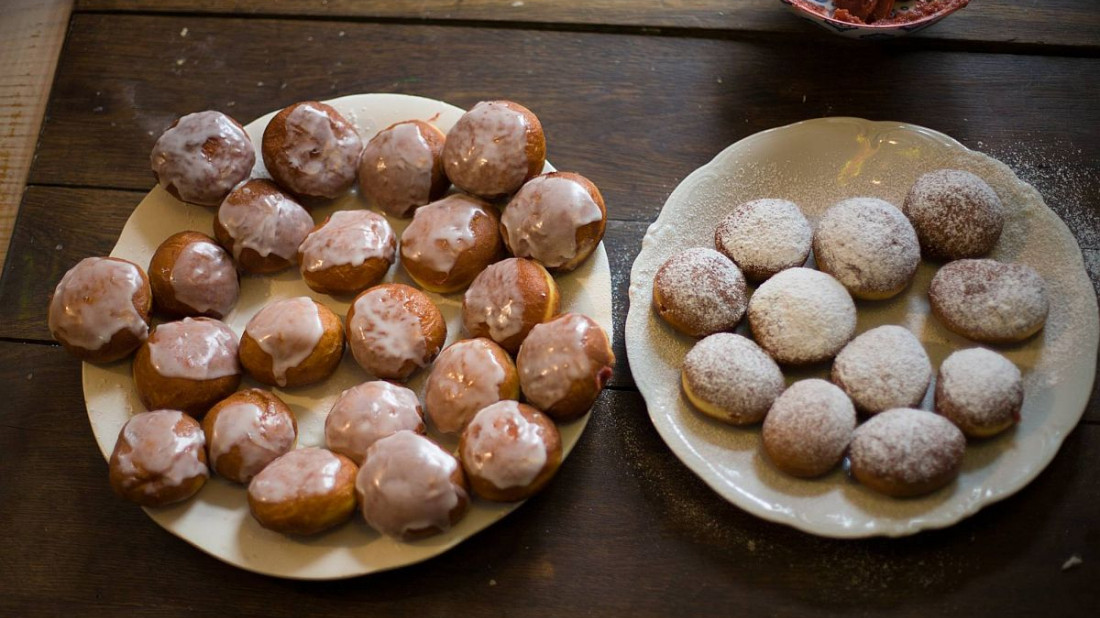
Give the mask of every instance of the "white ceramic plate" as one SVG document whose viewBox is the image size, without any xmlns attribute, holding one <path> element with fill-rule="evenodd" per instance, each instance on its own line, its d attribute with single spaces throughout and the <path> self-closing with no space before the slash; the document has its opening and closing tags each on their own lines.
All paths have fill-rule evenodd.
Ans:
<svg viewBox="0 0 1100 618">
<path fill-rule="evenodd" d="M 175 506 L 145 511 L 164 528 L 202 550 L 226 562 L 251 571 L 294 579 L 333 579 L 349 577 L 407 565 L 438 555 L 502 518 L 520 505 L 490 503 L 475 499 L 467 516 L 449 532 L 419 542 L 403 543 L 376 534 L 357 515 L 350 523 L 313 538 L 291 538 L 261 528 L 248 513 L 245 488 L 214 476 L 195 498 Z M 127 222 L 111 255 L 147 266 L 156 247 L 171 234 L 190 228 L 211 235 L 214 210 L 179 202 L 158 186 L 143 199 Z M 145 410 L 134 392 L 129 361 L 108 366 L 83 365 L 83 386 L 89 418 L 101 452 L 109 458 L 121 427 L 133 413 Z M 415 118 L 430 122 L 446 132 L 463 113 L 461 109 L 436 100 L 394 94 L 365 94 L 327 101 L 356 124 L 364 142 L 392 123 Z M 336 373 L 322 384 L 302 388 L 273 390 L 296 412 L 299 425 L 299 447 L 324 446 L 323 421 L 340 391 L 371 378 L 346 354 Z M 590 315 L 611 336 L 610 271 L 603 244 L 578 270 L 559 278 L 563 309 Z M 272 277 L 242 277 L 240 301 L 225 320 L 239 336 L 252 315 L 272 299 L 308 295 L 344 316 L 349 304 L 309 290 L 295 268 Z M 448 322 L 448 343 L 461 338 L 461 294 L 431 295 Z M 330 205 L 312 210 L 318 222 L 334 210 L 367 207 L 355 191 Z M 560 426 L 565 455 L 570 452 L 584 428 L 588 417 Z M 245 127 L 258 150 L 263 130 L 274 111 Z M 385 278 L 414 285 L 397 263 Z M 420 371 L 408 385 L 421 395 L 427 371 Z M 431 433 L 432 437 L 454 452 L 457 438 Z M 258 153 L 254 176 L 268 176 Z M 390 218 L 398 235 L 408 222 Z M 245 379 L 243 386 L 265 387 Z"/>
<path fill-rule="evenodd" d="M 1082 414 L 1090 395 L 1097 358 L 1098 324 L 1096 296 L 1084 268 L 1080 250 L 1064 223 L 1047 208 L 1036 190 L 1018 179 L 1008 167 L 939 133 L 913 125 L 846 118 L 828 118 L 807 121 L 755 134 L 734 144 L 686 178 L 670 196 L 656 222 L 650 226 L 630 276 L 630 307 L 625 331 L 628 356 L 635 380 L 647 403 L 651 420 L 674 453 L 719 494 L 750 513 L 818 535 L 833 537 L 901 536 L 950 525 L 1021 489 L 1049 463 Z M 920 499 L 898 500 L 878 495 L 853 482 L 839 469 L 818 480 L 801 480 L 779 473 L 761 453 L 759 427 L 741 429 L 714 422 L 693 410 L 681 393 L 679 377 L 682 359 L 695 341 L 672 330 L 651 311 L 652 280 L 657 268 L 670 256 L 689 247 L 712 246 L 715 225 L 739 202 L 766 197 L 788 198 L 801 206 L 813 224 L 824 209 L 843 198 L 864 195 L 882 198 L 899 205 L 919 174 L 942 167 L 970 170 L 985 179 L 997 192 L 1009 212 L 1003 235 L 992 258 L 1031 265 L 1047 280 L 1051 303 L 1048 321 L 1040 334 L 1021 345 L 998 348 L 1024 372 L 1026 393 L 1020 426 L 996 438 L 969 444 L 960 478 L 942 490 Z M 937 267 L 923 261 L 911 287 L 897 298 L 879 302 L 860 301 L 857 333 L 887 323 L 904 325 L 922 341 L 936 369 L 951 351 L 977 345 L 944 329 L 929 313 L 926 291 Z M 828 376 L 822 371 L 786 372 L 788 380 Z M 931 409 L 931 387 L 922 407 Z"/>
</svg>

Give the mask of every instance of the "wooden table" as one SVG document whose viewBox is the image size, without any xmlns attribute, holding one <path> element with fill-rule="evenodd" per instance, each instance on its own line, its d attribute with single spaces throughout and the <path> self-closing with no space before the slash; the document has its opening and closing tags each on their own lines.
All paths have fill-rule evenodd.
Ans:
<svg viewBox="0 0 1100 618">
<path fill-rule="evenodd" d="M 862 44 L 841 40 L 798 20 L 771 0 L 356 1 L 79 0 L 75 6 L 0 286 L 0 379 L 6 404 L 0 410 L 0 528 L 8 540 L 0 554 L 0 615 L 371 615 L 381 613 L 448 615 L 569 614 L 720 615 L 1091 615 L 1100 605 L 1100 397 L 1095 392 L 1081 422 L 1050 466 L 1025 490 L 949 528 L 900 539 L 842 541 L 818 538 L 754 518 L 720 499 L 675 458 L 655 433 L 631 376 L 623 344 L 629 270 L 643 234 L 678 181 L 729 144 L 755 132 L 808 118 L 845 115 L 905 121 L 936 129 L 1008 163 L 1063 217 L 1081 246 L 1093 280 L 1100 287 L 1100 15 L 1093 0 L 982 0 L 924 33 L 891 43 Z M 552 486 L 507 518 L 446 554 L 416 566 L 345 581 L 309 583 L 275 579 L 238 570 L 200 552 L 155 525 L 138 508 L 113 497 L 84 411 L 79 363 L 50 340 L 45 321 L 47 297 L 63 272 L 84 256 L 107 254 L 133 207 L 153 185 L 147 155 L 155 138 L 177 115 L 207 108 L 219 108 L 244 121 L 298 100 L 367 92 L 400 92 L 437 98 L 465 107 L 487 98 L 509 97 L 535 109 L 547 130 L 551 159 L 558 168 L 582 171 L 601 187 L 610 208 L 606 242 L 612 269 L 618 374 L 594 410 L 590 426 Z"/>
</svg>

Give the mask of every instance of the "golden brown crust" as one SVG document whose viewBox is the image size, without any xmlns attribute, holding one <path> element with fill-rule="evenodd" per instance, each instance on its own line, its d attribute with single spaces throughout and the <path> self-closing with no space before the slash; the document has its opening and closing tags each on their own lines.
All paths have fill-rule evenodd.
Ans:
<svg viewBox="0 0 1100 618">
<path fill-rule="evenodd" d="M 528 162 L 528 171 L 524 183 L 542 172 L 545 163 L 546 153 L 546 146 L 545 135 L 541 123 L 535 114 L 524 106 L 512 101 L 503 100 L 499 102 L 507 107 L 516 111 L 523 115 L 526 121 L 527 128 L 526 132 L 527 142 L 525 150 Z"/>
<path fill-rule="evenodd" d="M 234 392 L 240 384 L 242 377 L 240 372 L 227 376 L 206 380 L 195 380 L 186 378 L 162 376 L 156 369 L 151 360 L 150 346 L 157 336 L 157 332 L 155 328 L 147 341 L 138 348 L 133 361 L 132 370 L 135 389 L 142 403 L 147 410 L 168 409 L 180 410 L 197 419 L 201 419 L 214 404 Z"/>
<path fill-rule="evenodd" d="M 561 464 L 563 453 L 560 434 L 554 422 L 546 415 L 529 405 L 520 403 L 518 407 L 520 412 L 527 421 L 539 425 L 542 429 L 542 435 L 545 443 L 546 463 L 530 484 L 500 489 L 491 481 L 472 472 L 472 467 L 463 462 L 471 489 L 480 497 L 488 500 L 502 502 L 512 502 L 526 499 L 541 491 L 555 475 Z M 458 453 L 465 455 L 468 437 L 465 430 L 461 436 Z"/>
<path fill-rule="evenodd" d="M 580 417 L 589 411 L 605 385 L 612 375 L 616 359 L 606 332 L 592 319 L 582 315 L 566 313 L 554 320 L 564 320 L 579 317 L 588 322 L 588 328 L 583 340 L 583 350 L 589 361 L 589 370 L 581 377 L 570 381 L 564 395 L 552 404 L 542 408 L 542 412 L 558 422 L 567 422 Z M 535 341 L 530 337 L 524 341 L 517 356 L 517 366 L 521 379 L 521 389 L 528 400 L 537 400 L 539 396 L 533 394 L 530 383 L 525 383 L 525 375 L 529 380 L 532 376 L 531 363 L 539 364 L 536 355 L 539 351 L 533 347 L 546 341 Z M 552 327 L 552 323 L 540 327 Z"/>
<path fill-rule="evenodd" d="M 63 347 L 80 360 L 93 363 L 102 364 L 114 362 L 127 357 L 143 344 L 144 340 L 127 329 L 123 329 L 115 333 L 107 343 L 98 349 L 90 350 L 71 343 L 54 333 L 55 337 Z M 134 266 L 139 273 L 142 283 L 139 289 L 133 294 L 133 307 L 148 326 L 151 322 L 152 300 L 153 296 L 149 278 L 144 269 L 132 262 L 121 258 L 105 257 L 104 259 L 120 262 Z"/>
<path fill-rule="evenodd" d="M 317 292 L 337 296 L 354 295 L 380 282 L 393 263 L 383 257 L 372 257 L 359 264 L 339 264 L 320 270 L 311 271 L 306 269 L 301 248 L 299 248 L 298 255 L 301 276 L 308 287 Z M 331 215 L 322 222 L 314 226 L 310 233 L 316 232 L 329 223 Z M 396 236 L 391 236 L 390 244 L 396 251 Z"/>
<path fill-rule="evenodd" d="M 581 226 L 576 233 L 576 245 L 577 249 L 575 257 L 564 264 L 550 269 L 553 273 L 564 273 L 572 271 L 589 258 L 601 241 L 605 233 L 607 217 L 606 206 L 602 195 L 594 183 L 582 175 L 571 172 L 553 172 L 548 175 L 569 178 L 584 187 L 601 212 L 601 220 Z"/>
<path fill-rule="evenodd" d="M 221 313 L 214 309 L 202 312 L 178 300 L 172 282 L 172 271 L 182 251 L 193 243 L 208 243 L 220 247 L 218 241 L 211 237 L 196 231 L 183 231 L 172 235 L 159 245 L 150 261 L 148 275 L 153 295 L 156 311 L 172 318 L 202 316 L 220 319 L 224 317 Z"/>
<path fill-rule="evenodd" d="M 145 507 L 158 507 L 186 500 L 198 492 L 204 485 L 208 477 L 202 474 L 183 480 L 177 484 L 161 486 L 156 492 L 150 493 L 147 488 L 160 477 L 159 473 L 149 471 L 137 466 L 135 470 L 126 472 L 120 464 L 120 458 L 130 454 L 135 448 L 125 437 L 125 425 L 120 431 L 115 447 L 109 460 L 109 482 L 116 495 Z M 182 437 L 202 431 L 199 422 L 184 413 L 173 428 L 175 434 Z M 208 464 L 204 448 L 199 448 L 196 453 L 199 461 L 203 464 Z M 135 479 L 145 482 L 133 483 Z"/>
<path fill-rule="evenodd" d="M 477 203 L 477 211 L 470 224 L 475 239 L 473 246 L 459 253 L 452 268 L 446 272 L 439 272 L 405 253 L 404 234 L 402 237 L 401 262 L 406 271 L 413 280 L 426 290 L 442 294 L 458 291 L 467 287 L 479 273 L 503 255 L 503 242 L 499 233 L 500 218 L 497 210 L 489 204 L 481 200 L 469 197 L 470 203 Z M 444 240 L 436 240 L 436 247 L 446 247 Z"/>
<path fill-rule="evenodd" d="M 303 536 L 313 535 L 338 525 L 350 519 L 357 506 L 355 483 L 358 468 L 352 460 L 337 453 L 332 453 L 341 462 L 336 474 L 334 487 L 326 493 L 294 498 L 278 502 L 264 502 L 256 499 L 250 490 L 248 494 L 248 503 L 251 514 L 262 527 L 284 534 Z"/>
<path fill-rule="evenodd" d="M 235 261 L 240 269 L 248 273 L 257 274 L 270 274 L 279 272 L 293 265 L 293 261 L 270 252 L 266 257 L 250 247 L 243 247 L 239 254 L 234 253 L 235 240 L 216 215 L 213 220 L 213 229 L 215 240 L 231 255 L 236 255 Z M 225 201 L 237 205 L 258 201 L 269 195 L 286 195 L 275 183 L 265 179 L 252 179 L 232 190 Z M 250 189 L 247 194 L 240 189 Z"/>
<path fill-rule="evenodd" d="M 548 321 L 560 313 L 561 303 L 560 290 L 553 276 L 538 262 L 523 258 L 515 258 L 517 269 L 517 286 L 523 299 L 522 327 L 520 331 L 503 339 L 494 341 L 511 354 L 515 354 L 531 329 L 536 325 Z M 462 308 L 463 325 L 471 338 L 484 337 L 492 339 L 489 324 L 474 313 L 464 300 Z"/>
<path fill-rule="evenodd" d="M 252 404 L 263 410 L 273 409 L 275 414 L 282 415 L 289 419 L 295 435 L 295 442 L 291 445 L 290 450 L 294 449 L 297 439 L 298 426 L 296 417 L 290 407 L 280 398 L 266 390 L 252 388 L 233 393 L 215 404 L 202 420 L 202 427 L 207 439 L 207 459 L 211 468 L 219 475 L 234 482 L 245 483 L 249 480 L 242 473 L 242 455 L 239 447 L 234 446 L 215 460 L 211 451 L 211 441 L 215 434 L 214 428 L 220 411 L 235 404 Z"/>
<path fill-rule="evenodd" d="M 311 354 L 297 366 L 287 369 L 285 377 L 285 384 L 279 384 L 274 373 L 272 357 L 262 349 L 252 336 L 246 331 L 242 336 L 239 349 L 239 355 L 242 366 L 252 378 L 262 383 L 275 386 L 294 387 L 316 383 L 329 377 L 336 369 L 342 357 L 345 343 L 344 330 L 339 318 L 332 310 L 313 300 L 317 308 L 323 331 L 322 335 Z"/>
<path fill-rule="evenodd" d="M 366 290 L 354 299 L 349 308 L 346 321 L 347 335 L 349 342 L 353 342 L 356 337 L 352 331 L 352 327 L 356 313 L 355 304 L 362 295 L 378 290 L 383 291 L 419 318 L 421 333 L 425 341 L 426 354 L 422 365 L 410 359 L 397 366 L 388 365 L 383 359 L 366 358 L 361 350 L 355 356 L 356 360 L 367 371 L 379 379 L 396 380 L 404 380 L 422 366 L 426 366 L 441 350 L 447 335 L 447 326 L 442 314 L 429 297 L 421 291 L 411 286 L 398 283 L 384 283 Z"/>
</svg>

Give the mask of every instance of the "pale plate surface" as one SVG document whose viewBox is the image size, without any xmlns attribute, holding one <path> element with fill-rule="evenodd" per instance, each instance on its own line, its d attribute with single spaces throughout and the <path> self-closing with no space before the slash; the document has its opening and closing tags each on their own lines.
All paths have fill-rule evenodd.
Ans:
<svg viewBox="0 0 1100 618">
<path fill-rule="evenodd" d="M 261 528 L 248 513 L 245 488 L 214 476 L 195 498 L 173 507 L 146 510 L 152 519 L 170 532 L 223 561 L 251 571 L 294 579 L 332 579 L 350 577 L 407 565 L 438 555 L 505 516 L 520 504 L 496 504 L 474 499 L 469 514 L 451 531 L 416 543 L 402 543 L 376 534 L 357 513 L 349 523 L 313 538 L 291 538 Z M 214 210 L 179 202 L 158 186 L 144 198 L 127 222 L 111 254 L 147 267 L 155 248 L 172 233 L 190 229 L 211 235 Z M 104 367 L 84 363 L 83 385 L 90 423 L 102 453 L 109 458 L 121 427 L 131 415 L 144 410 L 133 388 L 129 361 Z M 356 124 L 364 143 L 380 130 L 396 122 L 411 119 L 427 120 L 446 132 L 464 111 L 441 101 L 402 95 L 365 93 L 327 101 Z M 340 391 L 370 379 L 347 352 L 337 372 L 322 384 L 289 390 L 273 389 L 296 413 L 299 425 L 299 447 L 324 445 L 323 422 Z M 561 291 L 563 309 L 589 315 L 611 336 L 610 270 L 602 242 L 593 256 L 574 272 L 557 278 Z M 310 291 L 294 268 L 273 277 L 242 276 L 241 299 L 225 320 L 239 337 L 251 316 L 270 300 L 305 295 L 325 304 L 343 318 L 350 303 Z M 448 344 L 461 336 L 461 293 L 444 295 L 430 294 L 448 323 Z M 368 207 L 355 191 L 332 204 L 312 211 L 316 222 L 336 210 Z M 262 132 L 274 111 L 245 127 L 257 149 L 255 176 L 268 176 L 258 153 Z M 587 416 L 575 422 L 559 426 L 566 456 L 575 444 L 587 423 Z M 398 264 L 394 265 L 384 279 L 414 285 Z M 427 370 L 415 375 L 408 385 L 421 396 Z M 457 438 L 429 433 L 452 453 L 457 445 Z M 408 221 L 389 219 L 399 236 Z M 241 388 L 261 385 L 246 378 Z"/>
<path fill-rule="evenodd" d="M 755 134 L 734 144 L 686 178 L 670 196 L 656 222 L 650 226 L 630 275 L 630 307 L 625 330 L 628 359 L 654 425 L 675 454 L 718 493 L 749 513 L 827 537 L 901 536 L 952 524 L 1021 489 L 1049 463 L 1082 415 L 1091 390 L 1097 358 L 1098 322 L 1096 298 L 1075 239 L 1034 188 L 1019 180 L 1007 166 L 942 134 L 914 125 L 847 118 L 827 118 L 807 121 Z M 960 478 L 942 490 L 920 499 L 898 500 L 878 495 L 850 480 L 840 468 L 817 480 L 800 480 L 777 471 L 761 452 L 759 426 L 741 429 L 709 420 L 694 410 L 680 392 L 680 366 L 694 340 L 673 331 L 651 309 L 652 281 L 657 268 L 669 257 L 689 247 L 713 247 L 714 226 L 738 203 L 764 197 L 784 198 L 799 204 L 813 225 L 825 208 L 848 196 L 874 196 L 900 206 L 913 181 L 924 172 L 946 167 L 968 170 L 984 178 L 995 189 L 1009 212 L 1002 238 L 991 256 L 1001 261 L 1026 263 L 1045 278 L 1052 307 L 1044 331 L 1021 345 L 996 348 L 1023 370 L 1026 393 L 1020 426 L 996 438 L 969 444 Z M 977 345 L 945 330 L 929 312 L 926 292 L 937 266 L 923 261 L 911 286 L 897 298 L 879 302 L 860 301 L 857 334 L 882 324 L 902 324 L 923 342 L 935 369 L 952 351 Z M 827 376 L 827 368 L 799 372 L 785 371 L 788 380 Z M 931 387 L 921 407 L 931 409 Z M 746 324 L 737 331 L 748 335 Z"/>
</svg>

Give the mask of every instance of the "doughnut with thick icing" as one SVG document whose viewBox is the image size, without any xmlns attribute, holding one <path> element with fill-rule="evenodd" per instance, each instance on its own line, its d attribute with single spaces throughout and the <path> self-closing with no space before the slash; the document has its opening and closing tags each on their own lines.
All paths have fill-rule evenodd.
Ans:
<svg viewBox="0 0 1100 618">
<path fill-rule="evenodd" d="M 380 282 L 395 260 L 397 243 L 396 235 L 387 220 L 379 214 L 365 210 L 346 210 L 333 213 L 307 235 L 297 249 L 300 272 L 306 284 L 316 292 L 334 295 L 352 295 Z"/>
<path fill-rule="evenodd" d="M 518 400 L 520 394 L 519 379 L 515 365 L 506 351 L 490 339 L 478 338 L 458 341 L 444 349 L 435 360 L 426 382 L 424 393 L 424 404 L 428 416 L 438 431 L 445 433 L 459 433 L 479 410 L 501 400 Z"/>
<path fill-rule="evenodd" d="M 344 331 L 338 316 L 330 309 L 308 297 L 295 297 L 275 301 L 261 308 L 246 325 L 239 347 L 240 361 L 246 372 L 253 378 L 265 384 L 283 387 L 297 387 L 318 382 L 333 374 L 342 357 L 345 341 Z"/>
<path fill-rule="evenodd" d="M 109 363 L 126 357 L 139 347 L 148 337 L 152 299 L 152 292 L 147 275 L 140 267 L 126 260 L 110 257 L 90 257 L 82 260 L 64 274 L 51 296 L 48 312 L 48 327 L 52 337 L 79 359 L 95 363 Z"/>
<path fill-rule="evenodd" d="M 401 263 L 410 277 L 426 290 L 441 293 L 453 292 L 464 288 L 482 271 L 502 255 L 502 243 L 498 230 L 499 216 L 495 207 L 477 198 L 461 194 L 454 194 L 415 210 L 412 221 L 402 233 L 400 247 Z"/>
<path fill-rule="evenodd" d="M 859 197 L 844 200 L 830 207 L 819 220 L 813 238 L 813 251 L 818 269 L 835 277 L 856 298 L 874 300 L 890 298 L 904 290 L 912 279 L 920 262 L 920 246 L 912 226 L 900 210 L 888 202 L 877 198 Z"/>
<path fill-rule="evenodd" d="M 501 234 L 508 249 L 514 256 L 534 259 L 553 272 L 568 272 L 574 270 L 593 253 L 603 237 L 607 220 L 605 201 L 596 186 L 584 176 L 570 172 L 552 172 L 534 177 L 524 184 L 506 206 L 501 216 Z"/>
<path fill-rule="evenodd" d="M 782 365 L 805 365 L 828 360 L 837 354 L 852 337 L 856 324 L 856 307 L 847 290 L 833 276 L 811 269 L 798 267 L 782 271 L 760 285 L 749 301 L 747 314 L 750 326 L 757 343 Z"/>
<path fill-rule="evenodd" d="M 1041 330 L 1045 323 L 1049 308 L 1045 282 L 1035 270 L 1024 264 L 1010 264 L 988 259 L 962 259 L 944 265 L 933 278 L 928 291 L 932 313 L 951 331 L 968 338 L 985 343 L 1011 343 L 1024 340 Z"/>
<path fill-rule="evenodd" d="M 125 423 L 121 430 L 109 461 L 109 479 L 111 487 L 117 495 L 146 507 L 157 507 L 185 500 L 199 491 L 209 477 L 204 442 L 204 435 L 199 423 L 189 416 L 177 410 L 157 410 L 135 414 Z"/>
<path fill-rule="evenodd" d="M 427 366 L 441 350 L 447 334 L 447 327 L 440 311 L 426 294 L 415 288 L 400 283 L 388 283 L 372 287 L 356 297 L 349 308 L 346 324 L 347 341 L 357 363 L 370 374 L 381 379 L 404 380 L 417 370 Z"/>
<path fill-rule="evenodd" d="M 437 127 L 420 120 L 410 120 L 391 125 L 374 136 L 363 149 L 359 163 L 358 181 L 361 194 L 386 214 L 403 218 L 410 217 L 416 208 L 441 198 L 450 184 L 443 170 L 442 155 L 445 136 Z"/>
<path fill-rule="evenodd" d="M 696 409 L 713 418 L 734 425 L 747 425 L 761 422 L 777 397 L 783 392 L 785 385 L 781 370 L 774 360 L 752 340 L 732 333 L 717 333 L 698 341 L 684 357 L 681 373 L 681 383 L 685 395 Z"/>
<path fill-rule="evenodd" d="M 960 471 L 966 446 L 965 436 L 956 426 L 943 417 L 931 412 L 909 408 L 896 408 L 879 413 L 858 427 L 854 432 L 849 451 L 851 473 L 855 479 L 875 491 L 894 497 L 912 497 L 929 493 L 950 483 Z"/>
<path fill-rule="evenodd" d="M 560 290 L 553 276 L 536 261 L 520 258 L 507 258 L 489 266 L 476 277 L 464 294 L 462 308 L 462 319 L 465 330 L 472 337 L 488 337 L 510 353 L 517 352 L 522 342 L 533 327 L 554 317 L 560 310 Z"/>
<path fill-rule="evenodd" d="M 495 501 L 516 501 L 526 499 L 541 490 L 557 472 L 562 460 L 562 445 L 560 435 L 552 420 L 531 406 L 506 399 L 483 408 L 473 417 L 462 433 L 459 448 L 459 457 L 473 492 L 484 499 Z"/>
<path fill-rule="evenodd" d="M 810 478 L 820 476 L 832 470 L 841 460 L 850 442 L 857 423 L 856 410 L 848 396 L 835 385 L 820 379 L 808 379 L 793 383 L 777 398 L 764 419 L 762 435 L 763 448 L 769 459 L 778 469 L 794 476 Z"/>
<path fill-rule="evenodd" d="M 235 333 L 224 323 L 214 319 L 199 317 L 161 324 L 154 329 L 147 340 L 136 352 L 132 367 L 134 387 L 140 399 L 148 410 L 167 408 L 184 411 L 199 420 L 217 402 L 233 393 L 240 384 L 242 373 L 238 358 L 238 342 Z"/>
<path fill-rule="evenodd" d="M 932 369 L 928 356 L 920 342 L 911 332 L 901 326 L 885 325 L 864 332 L 846 345 L 835 358 L 830 379 L 849 396 L 860 413 L 873 414 L 892 408 L 917 406 L 923 400 L 932 376 Z"/>
<path fill-rule="evenodd" d="M 580 417 L 590 409 L 612 374 L 615 360 L 607 334 L 595 321 L 581 314 L 565 313 L 552 320 L 534 327 L 521 346 L 516 358 L 522 392 L 528 402 L 557 421 L 567 421 Z"/>
<path fill-rule="evenodd" d="M 463 115 L 448 131 L 443 151 L 444 171 L 451 182 L 462 190 L 486 199 L 497 199 L 514 193 L 527 181 L 542 171 L 545 161 L 546 145 L 542 127 L 538 119 L 529 109 L 514 101 L 481 101 Z"/>
<path fill-rule="evenodd" d="M 942 260 L 980 257 L 990 252 L 1000 238 L 1006 215 L 1005 209 L 996 193 L 984 180 L 972 173 L 963 170 L 941 169 L 921 175 L 908 193 L 903 204 L 903 211 L 914 227 L 923 253 L 928 258 Z"/>
<path fill-rule="evenodd" d="M 652 299 L 657 314 L 676 330 L 693 337 L 704 337 L 714 333 L 733 330 L 744 316 L 748 302 L 745 278 L 735 263 L 717 251 L 707 248 L 690 248 L 674 255 L 662 264 L 654 276 Z"/>
<path fill-rule="evenodd" d="M 294 448 L 297 441 L 297 418 L 285 402 L 269 391 L 252 388 L 233 393 L 213 406 L 203 420 L 203 429 L 207 439 L 208 464 L 219 475 L 234 482 L 246 484 L 271 462 Z"/>
<path fill-rule="evenodd" d="M 312 217 L 297 201 L 268 179 L 252 179 L 238 186 L 228 195 L 219 208 L 213 223 L 214 237 L 234 258 L 241 270 L 254 274 L 270 274 L 286 269 L 295 263 L 299 246 L 314 225 Z"/>
<path fill-rule="evenodd" d="M 261 151 L 264 163 L 275 182 L 296 196 L 311 200 L 336 198 L 347 192 L 355 182 L 363 145 L 354 125 L 347 120 L 333 107 L 317 101 L 305 101 L 288 106 L 275 115 L 264 130 Z"/>
<path fill-rule="evenodd" d="M 210 207 L 217 207 L 232 188 L 250 176 L 255 162 L 255 152 L 252 142 L 239 122 L 220 112 L 209 110 L 186 115 L 178 119 L 157 139 L 150 156 L 152 171 L 159 184 L 174 197 L 183 201 Z"/>
<path fill-rule="evenodd" d="M 193 317 L 202 316 L 220 319 L 226 316 L 236 303 L 239 296 L 239 277 L 232 258 L 213 238 L 195 231 L 184 231 L 172 235 L 159 245 L 150 261 L 148 274 L 153 294 L 155 311 L 170 317 Z"/>
<path fill-rule="evenodd" d="M 1018 367 L 1005 357 L 995 352 L 981 348 L 973 348 L 954 352 L 943 361 L 938 372 L 935 393 L 935 411 L 955 424 L 966 436 L 974 438 L 985 438 L 1001 433 L 1019 422 L 1024 395 L 1022 376 Z"/>
<path fill-rule="evenodd" d="M 401 430 L 409 430 L 422 435 L 426 433 L 426 426 L 420 402 L 413 390 L 388 382 L 379 380 L 365 382 L 342 392 L 327 415 L 324 427 L 326 447 L 348 457 L 358 465 L 362 465 L 369 447 L 378 440 Z"/>
<path fill-rule="evenodd" d="M 247 495 L 250 512 L 261 526 L 283 534 L 303 536 L 317 534 L 349 520 L 356 508 L 355 479 L 359 469 L 350 459 L 322 448 L 312 447 L 292 450 L 270 462 L 249 482 Z"/>
<path fill-rule="evenodd" d="M 748 281 L 758 283 L 785 269 L 804 265 L 809 255 L 813 233 L 809 223 L 797 205 L 787 200 L 764 198 L 742 203 L 722 219 L 715 231 L 715 248 L 736 263 Z"/>
</svg>

